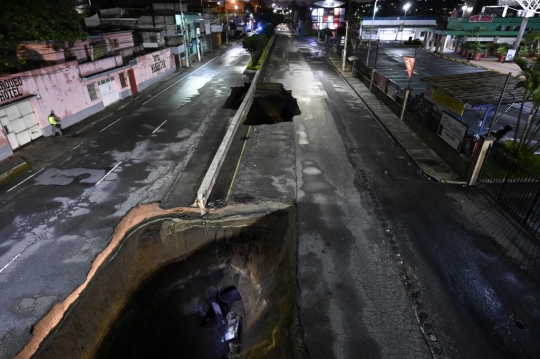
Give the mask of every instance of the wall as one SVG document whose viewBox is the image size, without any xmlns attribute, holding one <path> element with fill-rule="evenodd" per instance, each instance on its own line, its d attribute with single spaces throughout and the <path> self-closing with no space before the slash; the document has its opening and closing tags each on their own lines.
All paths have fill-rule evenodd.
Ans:
<svg viewBox="0 0 540 359">
<path fill-rule="evenodd" d="M 122 49 L 133 48 L 134 44 L 132 31 L 118 31 L 120 32 L 109 33 L 105 33 L 98 36 L 90 36 L 84 41 L 79 40 L 75 42 L 73 47 L 68 49 L 77 59 L 80 62 L 88 61 L 90 48 L 93 43 L 104 41 L 108 52 L 111 52 Z M 24 43 L 25 50 L 18 50 L 18 57 L 24 57 L 25 52 L 32 52 L 41 56 L 35 58 L 35 60 L 59 63 L 65 62 L 64 51 L 63 49 L 55 50 L 48 44 L 44 42 L 38 43 Z"/>
<path fill-rule="evenodd" d="M 123 61 L 121 55 L 116 55 L 118 56 L 109 57 L 86 63 L 80 64 L 79 67 L 80 76 L 84 77 L 118 67 L 123 65 Z"/>
<path fill-rule="evenodd" d="M 173 55 L 171 49 L 167 48 L 162 50 L 151 53 L 137 58 L 137 65 L 133 66 L 135 72 L 137 85 L 139 90 L 142 90 L 150 86 L 164 76 L 174 71 L 176 67 Z"/>
<path fill-rule="evenodd" d="M 52 132 L 48 120 L 48 116 L 52 110 L 59 118 L 64 129 L 104 109 L 103 99 L 99 88 L 100 82 L 112 77 L 118 94 L 116 100 L 122 99 L 132 95 L 127 71 L 130 67 L 134 69 L 136 82 L 139 91 L 148 87 L 175 71 L 176 67 L 173 55 L 169 48 L 136 58 L 137 64 L 130 66 L 122 66 L 122 56 L 104 59 L 107 61 L 116 61 L 117 67 L 93 76 L 81 77 L 81 71 L 85 74 L 100 70 L 97 62 L 90 63 L 93 70 L 89 70 L 87 64 L 79 64 L 74 61 L 7 76 L 0 77 L 0 117 L 3 117 L 2 124 L 11 128 L 6 131 L 15 135 L 0 133 L 0 161 L 10 156 L 12 150 L 42 135 L 49 136 Z M 6 144 L 2 137 L 10 138 L 11 150 L 6 150 Z M 123 88 L 119 76 L 123 72 L 125 81 Z M 91 98 L 89 87 L 93 89 Z M 6 108 L 11 108 L 2 112 Z"/>
</svg>

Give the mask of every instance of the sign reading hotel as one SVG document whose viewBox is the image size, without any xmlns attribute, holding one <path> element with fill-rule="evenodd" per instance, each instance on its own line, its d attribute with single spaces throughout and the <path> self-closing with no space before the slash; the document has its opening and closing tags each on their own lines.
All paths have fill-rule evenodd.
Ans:
<svg viewBox="0 0 540 359">
<path fill-rule="evenodd" d="M 448 114 L 443 112 L 439 126 L 437 131 L 437 135 L 441 138 L 453 148 L 459 152 L 463 139 L 467 132 L 468 126 L 459 121 Z"/>
<path fill-rule="evenodd" d="M 21 87 L 23 83 L 21 77 L 16 77 L 14 78 L 4 79 L 0 79 L 0 102 L 2 102 L 13 99 L 17 97 L 23 96 Z"/>
</svg>

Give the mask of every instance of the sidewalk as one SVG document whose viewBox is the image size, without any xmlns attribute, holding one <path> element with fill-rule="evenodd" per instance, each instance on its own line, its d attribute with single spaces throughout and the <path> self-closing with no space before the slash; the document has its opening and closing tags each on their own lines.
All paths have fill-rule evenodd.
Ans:
<svg viewBox="0 0 540 359">
<path fill-rule="evenodd" d="M 342 59 L 336 54 L 330 52 L 325 55 L 329 61 L 350 85 L 374 115 L 382 124 L 387 131 L 408 154 L 425 175 L 439 182 L 453 184 L 467 184 L 466 180 L 462 178 L 453 170 L 422 140 L 415 134 L 413 130 L 402 121 L 357 78 L 353 77 L 351 71 L 342 72 Z M 502 63 L 498 62 L 496 57 L 491 56 L 478 61 L 471 61 L 469 66 L 474 66 L 503 73 L 511 72 L 513 75 L 517 75 L 522 70 L 514 63 Z M 445 52 L 444 55 L 434 55 L 453 61 L 466 63 L 467 60 L 459 55 L 452 52 Z"/>
<path fill-rule="evenodd" d="M 521 71 L 518 65 L 512 62 L 503 62 L 505 63 L 498 62 L 498 57 L 491 55 L 478 61 L 471 60 L 469 66 L 472 66 L 484 69 L 485 70 L 490 70 L 506 74 L 510 72 L 513 76 L 517 76 Z M 434 56 L 438 56 L 445 59 L 466 64 L 467 63 L 467 59 L 459 54 L 455 53 L 451 50 L 447 50 L 442 54 L 434 54 Z"/>
<path fill-rule="evenodd" d="M 180 68 L 177 72 L 142 91 L 134 95 L 118 101 L 108 106 L 103 110 L 63 130 L 65 136 L 57 137 L 41 137 L 15 150 L 12 156 L 0 162 L 0 188 L 7 191 L 14 185 L 12 181 L 27 173 L 34 174 L 44 168 L 60 156 L 87 140 L 88 136 L 94 134 L 90 130 L 95 126 L 114 116 L 121 116 L 123 108 L 127 112 L 132 111 L 132 106 L 138 106 L 154 93 L 161 91 L 192 71 L 207 63 L 211 59 L 222 54 L 229 48 L 235 45 L 240 41 L 232 38 L 228 45 L 223 45 L 218 48 L 205 52 L 200 62 L 195 60 L 190 68 Z"/>
</svg>

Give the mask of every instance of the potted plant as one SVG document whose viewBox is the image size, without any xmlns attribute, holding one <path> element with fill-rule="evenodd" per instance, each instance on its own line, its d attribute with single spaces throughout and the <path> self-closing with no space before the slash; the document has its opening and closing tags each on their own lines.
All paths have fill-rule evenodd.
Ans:
<svg viewBox="0 0 540 359">
<path fill-rule="evenodd" d="M 462 45 L 462 49 L 461 54 L 462 56 L 467 57 L 471 51 L 472 49 L 472 43 L 468 41 Z"/>
<path fill-rule="evenodd" d="M 486 45 L 484 50 L 483 57 L 487 57 L 491 54 L 492 54 L 495 48 L 495 44 L 491 43 L 490 43 Z"/>
<path fill-rule="evenodd" d="M 490 48 L 491 50 L 491 54 L 494 56 L 498 56 L 497 51 L 497 50 L 499 46 L 498 44 L 494 43 L 492 43 Z"/>
<path fill-rule="evenodd" d="M 521 46 L 518 51 L 518 57 L 524 58 L 528 57 L 528 48 L 525 46 Z"/>
<path fill-rule="evenodd" d="M 504 45 L 506 44 L 503 44 L 497 48 L 497 56 L 499 57 L 498 62 L 504 62 L 506 56 L 508 52 L 508 50 L 507 46 Z"/>
<path fill-rule="evenodd" d="M 473 60 L 477 61 L 481 60 L 482 55 L 481 50 L 481 45 L 479 41 L 474 41 L 472 44 L 472 50 L 474 51 Z"/>
</svg>

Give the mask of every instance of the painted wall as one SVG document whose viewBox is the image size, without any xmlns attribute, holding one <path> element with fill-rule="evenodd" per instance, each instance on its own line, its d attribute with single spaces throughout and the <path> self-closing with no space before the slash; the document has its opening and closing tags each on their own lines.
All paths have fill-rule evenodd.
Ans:
<svg viewBox="0 0 540 359">
<path fill-rule="evenodd" d="M 85 77 L 93 74 L 116 68 L 123 65 L 123 61 L 121 55 L 116 56 L 108 57 L 94 61 L 80 64 L 79 69 L 81 76 Z"/>
<path fill-rule="evenodd" d="M 137 58 L 137 65 L 132 66 L 135 72 L 136 81 L 139 89 L 143 89 L 142 84 L 166 72 L 171 69 L 175 69 L 176 67 L 173 54 L 170 48 L 161 50 Z"/>
<path fill-rule="evenodd" d="M 101 34 L 98 36 L 90 36 L 84 41 L 79 40 L 75 42 L 73 47 L 66 50 L 66 53 L 71 53 L 80 62 L 90 61 L 91 49 L 93 45 L 102 42 L 105 44 L 106 52 L 110 53 L 116 51 L 123 49 L 134 48 L 133 31 L 120 31 L 118 32 Z M 51 45 L 44 42 L 38 43 L 25 43 L 23 49 L 18 50 L 18 56 L 27 58 L 28 61 L 47 61 L 60 63 L 65 62 L 65 53 L 63 49 L 54 50 Z"/>
<path fill-rule="evenodd" d="M 80 64 L 74 61 L 7 76 L 0 77 L 0 116 L 3 126 L 10 126 L 7 132 L 0 133 L 0 161 L 12 154 L 1 147 L 6 146 L 6 140 L 13 132 L 18 141 L 13 140 L 11 147 L 15 148 L 42 135 L 50 135 L 52 131 L 48 120 L 48 116 L 52 110 L 59 118 L 64 129 L 104 109 L 105 105 L 132 95 L 128 73 L 129 68 L 134 70 L 136 84 L 139 91 L 155 83 L 176 70 L 174 55 L 168 48 L 136 58 L 136 64 L 129 66 L 121 66 L 121 57 L 119 67 L 94 75 L 82 77 Z M 101 91 L 111 91 L 112 89 L 118 93 L 101 94 Z"/>
</svg>

